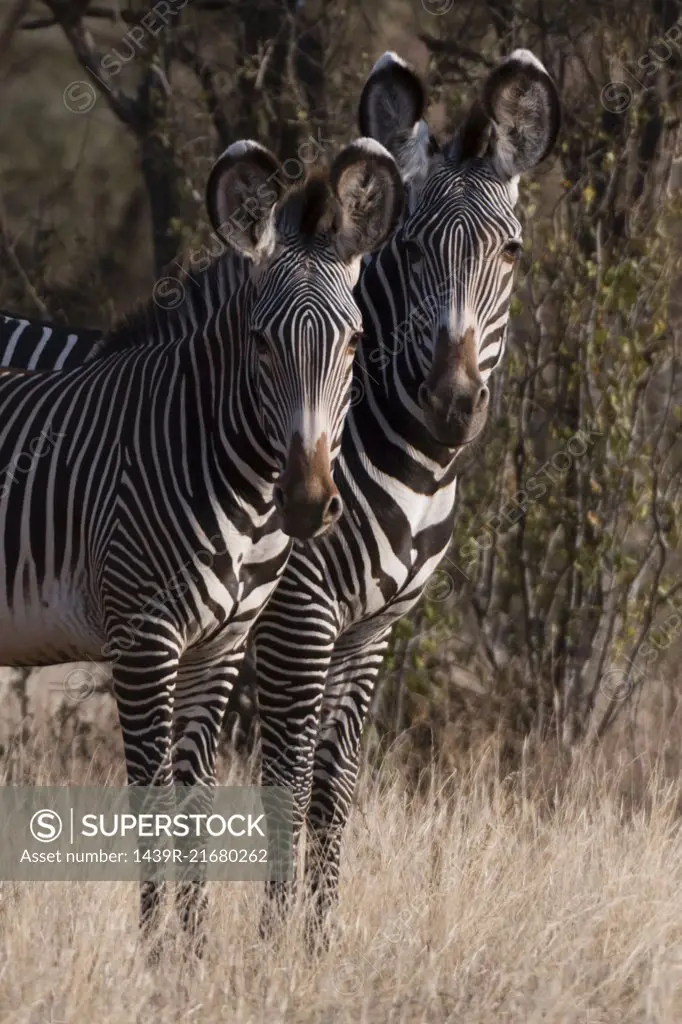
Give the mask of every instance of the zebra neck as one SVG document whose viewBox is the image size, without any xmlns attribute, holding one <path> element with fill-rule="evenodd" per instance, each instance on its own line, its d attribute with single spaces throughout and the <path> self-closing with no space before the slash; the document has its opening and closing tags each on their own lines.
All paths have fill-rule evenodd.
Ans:
<svg viewBox="0 0 682 1024">
<path fill-rule="evenodd" d="M 273 486 L 278 472 L 278 459 L 261 421 L 259 411 L 262 406 L 256 361 L 244 328 L 246 311 L 251 300 L 251 282 L 244 281 L 209 321 L 201 335 L 196 337 L 193 345 L 192 374 L 195 388 L 210 423 L 210 437 L 206 440 L 210 450 L 213 474 L 229 489 L 236 488 L 241 496 L 252 502 L 256 492 L 260 501 L 271 502 Z"/>
<path fill-rule="evenodd" d="M 350 411 L 354 424 L 368 447 L 375 448 L 377 437 L 391 441 L 385 456 L 399 475 L 409 475 L 416 459 L 421 465 L 430 467 L 437 478 L 452 479 L 456 452 L 437 442 L 425 427 L 417 397 L 420 385 L 425 381 L 428 370 L 422 352 L 418 346 L 418 334 L 413 321 L 406 265 L 400 251 L 400 233 L 364 268 L 357 294 L 363 316 L 364 340 L 354 366 L 355 382 L 354 391 L 358 398 Z"/>
<path fill-rule="evenodd" d="M 97 353 L 99 358 L 120 351 L 148 345 L 158 346 L 192 336 L 207 328 L 219 312 L 239 290 L 249 275 L 246 260 L 230 250 L 219 258 L 209 263 L 199 271 L 184 272 L 183 275 L 163 278 L 157 281 L 153 295 L 148 299 L 138 304 L 121 318 L 103 337 Z"/>
<path fill-rule="evenodd" d="M 154 438 L 168 437 L 163 457 L 173 462 L 173 472 L 190 500 L 201 505 L 205 499 L 226 509 L 250 507 L 265 515 L 272 500 L 272 491 L 278 462 L 257 413 L 260 405 L 253 355 L 242 332 L 245 305 L 249 300 L 250 282 L 245 282 L 225 301 L 217 299 L 212 306 L 206 305 L 189 330 L 185 326 L 175 341 L 152 345 L 138 353 L 145 364 L 144 375 L 148 381 L 141 415 L 149 425 L 148 456 L 156 458 Z M 192 319 L 192 310 L 188 310 L 188 320 Z"/>
</svg>

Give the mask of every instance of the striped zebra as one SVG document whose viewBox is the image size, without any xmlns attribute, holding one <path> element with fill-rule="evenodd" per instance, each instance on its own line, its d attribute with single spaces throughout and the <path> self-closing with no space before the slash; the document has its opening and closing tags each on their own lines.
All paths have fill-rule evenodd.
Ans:
<svg viewBox="0 0 682 1024">
<path fill-rule="evenodd" d="M 342 150 L 326 173 L 317 172 L 289 191 L 279 161 L 261 145 L 249 141 L 232 144 L 214 165 L 207 187 L 207 205 L 213 228 L 251 265 L 239 288 L 225 290 L 230 276 L 223 259 L 214 260 L 189 289 L 181 306 L 170 312 L 151 302 L 128 318 L 105 339 L 114 353 L 67 371 L 0 374 L 0 465 L 15 466 L 38 438 L 39 457 L 0 490 L 0 664 L 32 667 L 76 660 L 111 661 L 130 785 L 214 784 L 216 748 L 227 698 L 243 654 L 247 633 L 285 567 L 292 541 L 322 534 L 341 514 L 342 503 L 331 474 L 351 396 L 352 365 L 363 322 L 353 294 L 363 255 L 385 242 L 402 210 L 403 187 L 394 158 L 375 140 L 361 139 Z M 195 937 L 206 897 L 199 882 L 181 889 L 183 922 Z M 155 919 L 162 887 L 147 880 L 141 889 L 141 920 L 148 925 Z"/>
<path fill-rule="evenodd" d="M 396 156 L 409 196 L 409 214 L 392 243 L 367 261 L 359 292 L 365 335 L 354 371 L 357 400 L 348 418 L 335 475 L 346 509 L 332 532 L 304 548 L 298 545 L 256 631 L 265 781 L 291 786 L 295 795 L 297 833 L 308 819 L 309 845 L 306 869 L 320 921 L 336 898 L 341 840 L 357 772 L 360 736 L 391 626 L 416 603 L 428 578 L 445 554 L 454 523 L 455 454 L 481 430 L 487 414 L 487 379 L 503 355 L 515 260 L 521 248 L 521 228 L 514 214 L 520 174 L 530 170 L 552 150 L 559 128 L 558 97 L 546 70 L 529 51 L 516 51 L 489 75 L 456 136 L 439 147 L 422 118 L 426 99 L 419 78 L 396 54 L 387 54 L 376 64 L 363 91 L 359 110 L 362 130 L 383 142 Z M 276 906 L 286 894 L 281 886 L 270 887 Z M 265 905 L 263 928 L 267 927 L 272 906 Z"/>
<path fill-rule="evenodd" d="M 490 73 L 455 136 L 437 147 L 422 118 L 426 98 L 418 79 L 398 57 L 386 53 L 370 74 L 360 100 L 360 130 L 382 142 L 394 154 L 408 187 L 409 210 L 392 240 L 366 263 L 358 289 L 365 334 L 354 369 L 356 399 L 347 419 L 335 476 L 345 509 L 332 530 L 304 547 L 296 544 L 283 577 L 254 630 L 264 784 L 289 786 L 294 794 L 296 840 L 307 823 L 306 873 L 312 939 L 316 939 L 337 897 L 341 841 L 357 776 L 362 731 L 392 625 L 414 606 L 446 552 L 454 527 L 457 452 L 480 432 L 488 413 L 488 379 L 504 350 L 515 264 L 522 246 L 520 224 L 515 214 L 519 177 L 548 156 L 558 135 L 560 115 L 557 91 L 542 64 L 527 50 L 517 50 Z M 272 882 L 260 926 L 266 933 L 290 900 L 293 885 Z"/>
</svg>

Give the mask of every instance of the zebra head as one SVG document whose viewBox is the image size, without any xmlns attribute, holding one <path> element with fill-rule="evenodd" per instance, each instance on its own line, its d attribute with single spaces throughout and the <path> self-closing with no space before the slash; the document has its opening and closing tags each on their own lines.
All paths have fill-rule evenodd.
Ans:
<svg viewBox="0 0 682 1024">
<path fill-rule="evenodd" d="M 408 191 L 408 212 L 393 242 L 409 296 L 408 315 L 409 337 L 415 340 L 409 361 L 413 410 L 435 440 L 453 449 L 471 441 L 485 425 L 489 400 L 488 377 L 503 355 L 515 265 L 522 247 L 521 226 L 514 211 L 518 196 L 518 177 L 540 163 L 552 150 L 559 130 L 560 112 L 557 90 L 543 65 L 528 50 L 516 50 L 489 74 L 455 136 L 439 144 L 424 122 L 425 92 L 415 73 L 396 54 L 385 54 L 372 71 L 361 96 L 359 117 L 363 132 L 380 140 L 396 157 Z"/>
<path fill-rule="evenodd" d="M 243 141 L 231 145 L 215 164 L 208 184 L 208 208 L 214 228 L 248 261 L 244 321 L 240 327 L 251 363 L 256 410 L 278 466 L 272 498 L 279 511 L 282 528 L 289 535 L 303 540 L 325 531 L 342 513 L 342 504 L 331 470 L 340 449 L 343 423 L 350 404 L 353 358 L 362 330 L 362 317 L 353 295 L 364 255 L 381 246 L 393 231 L 402 211 L 403 187 L 398 167 L 389 152 L 372 138 L 356 140 L 341 151 L 328 170 L 315 170 L 301 183 L 288 189 L 286 167 L 257 142 Z"/>
</svg>

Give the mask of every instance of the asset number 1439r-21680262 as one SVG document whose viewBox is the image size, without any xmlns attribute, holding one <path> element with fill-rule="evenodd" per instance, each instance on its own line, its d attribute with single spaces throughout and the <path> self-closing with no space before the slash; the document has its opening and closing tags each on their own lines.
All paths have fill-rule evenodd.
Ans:
<svg viewBox="0 0 682 1024">
<path fill-rule="evenodd" d="M 171 849 L 164 849 L 134 850 L 134 862 L 161 863 L 240 863 L 244 864 L 267 863 L 267 850 L 224 849 L 216 850 L 208 850 L 204 848 L 193 848 L 189 850 Z"/>
</svg>

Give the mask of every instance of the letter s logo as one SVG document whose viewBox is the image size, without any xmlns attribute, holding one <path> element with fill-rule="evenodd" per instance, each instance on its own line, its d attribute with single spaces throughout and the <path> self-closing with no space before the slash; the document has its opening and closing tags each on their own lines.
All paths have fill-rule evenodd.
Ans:
<svg viewBox="0 0 682 1024">
<path fill-rule="evenodd" d="M 29 827 L 32 835 L 37 840 L 44 843 L 53 841 L 58 838 L 62 831 L 62 822 L 60 816 L 54 811 L 50 809 L 41 809 L 32 816 Z"/>
</svg>

